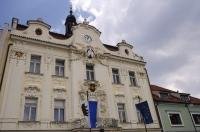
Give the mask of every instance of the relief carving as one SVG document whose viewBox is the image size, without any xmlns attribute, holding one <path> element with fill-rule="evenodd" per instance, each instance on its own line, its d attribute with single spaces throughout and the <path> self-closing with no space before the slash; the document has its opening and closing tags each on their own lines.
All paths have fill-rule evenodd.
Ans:
<svg viewBox="0 0 200 132">
<path fill-rule="evenodd" d="M 21 59 L 24 63 L 25 65 L 26 60 L 26 56 L 25 52 L 19 49 L 13 49 L 10 51 L 9 62 L 11 62 L 11 60 L 16 60 L 16 66 L 18 64 Z"/>
<path fill-rule="evenodd" d="M 25 96 L 30 97 L 38 97 L 40 90 L 38 87 L 34 86 L 28 86 L 30 87 L 26 87 L 24 88 L 25 94 Z"/>
</svg>

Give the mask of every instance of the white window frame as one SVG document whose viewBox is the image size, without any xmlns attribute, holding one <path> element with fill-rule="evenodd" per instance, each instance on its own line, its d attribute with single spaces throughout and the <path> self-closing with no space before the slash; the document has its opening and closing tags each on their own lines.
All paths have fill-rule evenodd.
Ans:
<svg viewBox="0 0 200 132">
<path fill-rule="evenodd" d="M 121 84 L 120 76 L 119 71 L 119 69 L 117 68 L 112 68 L 112 73 L 113 83 L 116 84 Z M 117 70 L 119 72 L 117 74 L 113 72 L 113 70 Z M 118 82 L 117 80 L 117 76 L 119 80 Z"/>
<path fill-rule="evenodd" d="M 179 127 L 180 125 L 180 127 L 184 126 L 184 123 L 182 119 L 181 112 L 167 112 L 170 124 L 172 127 Z M 178 114 L 180 118 L 182 124 L 178 125 L 176 125 L 172 124 L 170 117 L 170 114 Z"/>
<path fill-rule="evenodd" d="M 29 72 L 37 74 L 40 74 L 41 72 L 41 56 L 39 55 L 31 54 L 30 62 L 29 71 Z M 34 60 L 33 62 L 32 57 L 32 56 L 36 56 L 40 58 L 40 60 Z M 36 67 L 37 64 L 39 64 L 39 72 L 37 72 Z M 31 66 L 33 63 L 33 71 L 31 71 Z M 31 63 L 32 63 L 32 64 L 31 65 Z"/>
<path fill-rule="evenodd" d="M 65 100 L 63 100 L 55 99 L 54 102 L 54 114 L 53 112 L 54 116 L 54 121 L 56 122 L 65 122 Z M 56 101 L 59 102 L 59 101 L 63 103 L 64 106 L 61 107 L 55 106 Z M 58 109 L 58 121 L 55 120 L 55 109 Z M 62 108 L 64 113 L 63 114 L 63 121 L 62 121 L 60 117 L 61 117 L 60 113 L 61 115 L 61 110 Z"/>
<path fill-rule="evenodd" d="M 61 59 L 56 59 L 55 62 L 55 75 L 58 76 L 65 76 L 65 60 Z M 56 61 L 57 62 L 58 61 L 63 61 L 63 65 L 57 65 Z M 58 72 L 57 74 L 56 69 L 58 66 Z M 63 73 L 60 71 L 62 71 L 61 68 L 63 68 Z"/>
<path fill-rule="evenodd" d="M 23 109 L 24 114 L 23 117 L 23 121 L 36 121 L 37 120 L 37 116 L 38 104 L 38 98 L 31 98 L 25 97 L 24 110 Z M 28 120 L 25 119 L 25 107 L 28 106 L 29 106 L 29 109 Z M 32 108 L 35 108 L 36 109 L 35 113 L 35 117 L 34 120 L 31 120 L 32 113 L 30 112 L 32 112 Z M 35 105 L 30 105 L 31 103 L 29 103 L 25 100 L 30 100 L 34 102 L 36 102 Z M 33 104 L 35 103 L 32 103 Z"/>
<path fill-rule="evenodd" d="M 137 85 L 136 72 L 133 71 L 129 71 L 128 74 L 129 74 L 130 86 L 135 86 L 136 88 Z M 135 76 L 130 76 L 130 73 L 133 73 L 134 75 Z M 135 84 L 134 81 L 133 80 L 135 80 Z"/>
<path fill-rule="evenodd" d="M 92 64 L 86 64 L 86 80 L 94 81 L 95 79 L 94 65 Z M 92 66 L 93 69 L 91 70 L 92 69 L 87 69 L 87 66 Z M 92 75 L 93 73 L 93 79 L 92 77 L 91 73 Z M 90 76 L 87 76 L 88 75 Z"/>
<path fill-rule="evenodd" d="M 200 126 L 200 124 L 196 124 L 194 118 L 193 119 L 193 114 L 196 114 L 200 115 L 200 112 L 192 112 L 191 114 L 193 122 L 194 122 L 195 126 Z"/>
<path fill-rule="evenodd" d="M 125 103 L 117 103 L 117 110 L 118 110 L 119 121 L 120 121 L 120 123 L 127 123 L 127 114 L 126 114 L 126 106 Z M 119 108 L 118 105 L 121 105 L 122 104 L 124 108 L 123 110 L 119 110 Z M 124 116 L 123 115 L 124 114 Z M 125 116 L 125 117 L 124 117 Z"/>
</svg>

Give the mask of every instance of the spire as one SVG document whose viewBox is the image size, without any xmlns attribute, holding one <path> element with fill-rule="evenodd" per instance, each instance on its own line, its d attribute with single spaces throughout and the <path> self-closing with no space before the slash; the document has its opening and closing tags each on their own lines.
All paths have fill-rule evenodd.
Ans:
<svg viewBox="0 0 200 132">
<path fill-rule="evenodd" d="M 72 4 L 70 5 L 70 9 L 69 13 L 70 13 L 67 17 L 65 23 L 66 30 L 65 35 L 69 37 L 70 36 L 72 36 L 72 26 L 73 26 L 77 25 L 75 16 L 71 13 L 73 13 L 72 8 Z"/>
<path fill-rule="evenodd" d="M 70 14 L 71 16 L 73 12 L 72 9 L 72 4 L 70 4 Z"/>
</svg>

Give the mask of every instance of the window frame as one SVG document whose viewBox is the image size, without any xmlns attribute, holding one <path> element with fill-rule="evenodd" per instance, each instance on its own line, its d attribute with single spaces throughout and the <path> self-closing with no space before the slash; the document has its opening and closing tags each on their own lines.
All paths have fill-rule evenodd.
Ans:
<svg viewBox="0 0 200 132">
<path fill-rule="evenodd" d="M 119 73 L 119 69 L 117 68 L 112 68 L 112 76 L 113 84 L 121 84 L 120 74 Z M 117 74 L 115 73 L 114 72 L 115 69 L 118 73 Z M 117 77 L 118 77 L 118 78 L 117 79 Z"/>
<path fill-rule="evenodd" d="M 167 112 L 170 124 L 172 127 L 183 127 L 184 125 L 184 123 L 182 119 L 181 112 Z M 179 125 L 175 124 L 172 124 L 170 116 L 170 114 L 178 114 L 180 118 L 181 122 L 181 124 L 177 124 Z"/>
<path fill-rule="evenodd" d="M 195 120 L 194 119 L 193 114 L 197 114 L 200 115 L 200 112 L 192 112 L 191 114 L 193 122 L 194 122 L 195 126 L 200 126 L 200 124 L 196 124 Z"/>
<path fill-rule="evenodd" d="M 127 123 L 127 118 L 126 107 L 125 103 L 117 103 L 117 107 L 119 120 L 120 123 Z M 123 110 L 121 110 L 119 109 L 119 105 L 123 105 Z M 122 118 L 121 119 L 121 117 L 122 117 Z"/>
<path fill-rule="evenodd" d="M 86 66 L 86 80 L 91 81 L 95 81 L 95 75 L 94 64 L 87 63 Z M 92 67 L 92 71 L 91 69 L 88 69 L 88 67 Z"/>
<path fill-rule="evenodd" d="M 58 76 L 64 77 L 65 75 L 65 60 L 63 59 L 55 59 L 55 75 Z M 63 63 L 63 65 L 57 65 L 57 61 L 62 61 Z M 58 66 L 58 74 L 56 70 L 56 69 Z M 61 70 L 62 72 L 61 68 L 63 68 L 63 74 L 62 74 Z"/>
<path fill-rule="evenodd" d="M 33 98 L 25 97 L 24 107 L 23 116 L 23 121 L 32 121 L 32 122 L 37 121 L 37 115 L 38 111 L 37 113 L 38 109 L 38 98 Z M 26 119 L 26 116 L 25 113 L 26 115 L 25 111 L 26 107 L 28 107 L 28 119 Z M 33 121 L 32 118 L 31 120 L 32 116 L 33 112 L 32 114 L 33 110 L 32 112 L 33 108 L 35 108 L 35 113 Z M 33 106 L 34 103 L 28 103 L 27 99 L 28 100 L 35 101 L 35 106 L 34 104 Z"/>
<path fill-rule="evenodd" d="M 41 73 L 41 60 L 42 56 L 41 55 L 31 54 L 30 58 L 30 62 L 29 71 L 30 73 L 39 74 Z M 40 60 L 34 59 L 32 59 L 32 57 L 38 57 L 39 59 Z M 37 72 L 37 69 L 37 64 L 39 64 L 39 68 Z M 33 64 L 33 69 L 31 69 L 31 67 Z"/>
<path fill-rule="evenodd" d="M 138 86 L 136 76 L 136 72 L 134 71 L 128 71 L 130 83 L 130 87 L 131 86 L 137 87 Z M 133 73 L 134 75 L 135 76 L 131 76 L 130 73 Z M 134 81 L 133 82 L 133 80 L 134 80 Z"/>
<path fill-rule="evenodd" d="M 59 99 L 55 99 L 54 102 L 54 110 L 53 108 L 54 119 L 53 117 L 54 122 L 65 122 L 65 100 Z M 62 102 L 63 104 L 63 106 L 61 107 L 55 106 L 57 100 L 57 102 Z M 58 111 L 57 115 L 58 113 L 58 120 L 55 120 L 55 109 L 59 110 Z M 63 110 L 63 116 L 61 119 L 61 110 Z M 61 120 L 62 119 L 64 120 Z"/>
</svg>

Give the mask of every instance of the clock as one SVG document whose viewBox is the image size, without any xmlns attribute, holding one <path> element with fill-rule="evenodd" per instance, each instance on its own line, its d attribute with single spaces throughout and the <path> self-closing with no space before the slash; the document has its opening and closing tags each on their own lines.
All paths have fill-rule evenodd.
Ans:
<svg viewBox="0 0 200 132">
<path fill-rule="evenodd" d="M 84 35 L 84 40 L 88 43 L 90 43 L 92 40 L 91 36 L 87 35 Z"/>
</svg>

